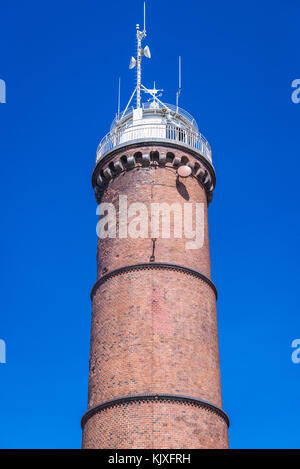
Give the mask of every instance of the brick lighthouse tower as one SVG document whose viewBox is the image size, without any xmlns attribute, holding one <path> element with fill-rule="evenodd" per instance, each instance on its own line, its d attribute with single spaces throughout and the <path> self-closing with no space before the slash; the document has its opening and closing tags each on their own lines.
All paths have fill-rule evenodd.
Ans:
<svg viewBox="0 0 300 469">
<path fill-rule="evenodd" d="M 83 448 L 143 449 L 228 448 L 228 417 L 222 409 L 216 307 L 217 291 L 211 279 L 207 208 L 212 199 L 215 177 L 210 146 L 198 129 L 197 124 L 190 114 L 178 107 L 179 88 L 176 107 L 160 100 L 159 90 L 146 88 L 141 82 L 141 65 L 143 57 L 151 58 L 148 46 L 142 48 L 142 42 L 146 35 L 145 25 L 142 31 L 137 24 L 137 57 L 131 59 L 130 68 L 137 68 L 137 85 L 129 102 L 123 113 L 118 112 L 109 133 L 99 144 L 92 180 L 101 220 L 105 220 L 100 227 L 97 254 L 97 280 L 91 292 L 92 314 L 88 408 L 82 419 Z M 194 212 L 193 227 L 186 226 L 186 221 Z M 132 104 L 135 95 L 137 103 Z"/>
</svg>

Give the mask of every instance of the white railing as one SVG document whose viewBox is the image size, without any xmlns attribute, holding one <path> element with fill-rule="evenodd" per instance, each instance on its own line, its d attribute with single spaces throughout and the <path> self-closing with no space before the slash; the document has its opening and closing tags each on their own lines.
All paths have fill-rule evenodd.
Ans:
<svg viewBox="0 0 300 469">
<path fill-rule="evenodd" d="M 198 130 L 198 126 L 196 121 L 190 113 L 183 109 L 172 104 L 166 104 L 158 103 L 158 108 L 153 107 L 153 102 L 147 102 L 142 104 L 143 111 L 150 112 L 155 115 L 157 113 L 161 115 L 163 109 L 167 109 L 167 110 L 171 111 L 172 115 L 181 117 L 194 127 L 197 132 Z M 110 128 L 111 130 L 122 121 L 133 114 L 134 107 L 132 106 L 120 113 L 119 117 L 117 116 L 113 121 Z"/>
<path fill-rule="evenodd" d="M 143 122 L 142 124 L 119 129 L 115 128 L 102 139 L 97 150 L 96 163 L 106 154 L 117 146 L 122 146 L 136 140 L 163 140 L 177 143 L 184 146 L 191 148 L 198 151 L 212 164 L 212 155 L 210 145 L 204 136 L 200 133 L 187 128 L 182 128 L 173 124 L 156 124 Z"/>
</svg>

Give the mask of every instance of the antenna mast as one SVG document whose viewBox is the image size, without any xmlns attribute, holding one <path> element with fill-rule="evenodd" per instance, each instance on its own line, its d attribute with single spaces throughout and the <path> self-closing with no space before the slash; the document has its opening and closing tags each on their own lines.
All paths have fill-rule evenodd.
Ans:
<svg viewBox="0 0 300 469">
<path fill-rule="evenodd" d="M 137 109 L 141 108 L 141 67 L 142 57 L 144 56 L 150 59 L 151 55 L 149 47 L 142 48 L 142 39 L 146 37 L 146 6 L 144 1 L 144 27 L 143 31 L 140 31 L 139 23 L 136 25 L 136 29 L 137 33 L 136 32 L 137 42 L 137 58 L 131 57 L 129 68 L 131 69 L 137 66 L 137 80 L 136 91 Z"/>
<path fill-rule="evenodd" d="M 118 94 L 118 109 L 117 118 L 119 121 L 120 117 L 120 103 L 121 87 L 121 77 L 119 77 L 119 81 Z"/>
<path fill-rule="evenodd" d="M 176 94 L 176 112 L 178 113 L 179 98 L 181 93 L 181 56 L 179 56 L 179 86 L 178 90 Z"/>
<path fill-rule="evenodd" d="M 142 75 L 141 68 L 141 64 L 143 52 L 141 45 L 142 39 L 147 36 L 146 35 L 146 31 L 145 30 L 141 31 L 139 30 L 139 26 L 137 23 L 136 27 L 137 31 L 137 82 L 137 93 L 136 97 L 137 103 L 137 108 L 138 110 L 141 106 L 141 73 Z"/>
<path fill-rule="evenodd" d="M 136 25 L 137 33 L 137 64 L 136 62 L 137 68 L 137 94 L 136 98 L 137 102 L 137 108 L 138 110 L 141 106 L 141 78 L 142 72 L 141 67 L 142 57 L 144 54 L 144 50 L 143 50 L 141 45 L 142 41 L 142 39 L 146 37 L 146 3 L 144 0 L 144 27 L 143 31 L 139 31 L 139 24 Z"/>
</svg>

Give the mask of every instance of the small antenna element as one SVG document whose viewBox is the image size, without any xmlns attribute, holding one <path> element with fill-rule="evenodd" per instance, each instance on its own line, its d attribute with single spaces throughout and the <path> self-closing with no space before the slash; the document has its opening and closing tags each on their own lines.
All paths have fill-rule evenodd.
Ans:
<svg viewBox="0 0 300 469">
<path fill-rule="evenodd" d="M 120 103 L 121 87 L 121 77 L 119 77 L 119 81 L 118 96 L 118 111 L 117 118 L 119 121 L 120 117 Z"/>
<path fill-rule="evenodd" d="M 179 56 L 179 86 L 178 90 L 176 94 L 176 108 L 177 108 L 176 112 L 178 113 L 179 98 L 181 93 L 181 56 Z"/>
</svg>

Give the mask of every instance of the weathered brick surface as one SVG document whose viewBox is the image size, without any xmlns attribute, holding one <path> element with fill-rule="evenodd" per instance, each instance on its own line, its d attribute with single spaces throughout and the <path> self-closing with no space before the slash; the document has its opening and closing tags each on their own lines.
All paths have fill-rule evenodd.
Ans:
<svg viewBox="0 0 300 469">
<path fill-rule="evenodd" d="M 89 408 L 109 399 L 132 394 L 157 393 L 172 393 L 192 396 L 210 401 L 221 407 L 216 307 L 215 296 L 211 288 L 199 279 L 180 272 L 171 272 L 167 270 L 147 270 L 125 273 L 110 279 L 99 287 L 94 298 L 91 337 Z"/>
<path fill-rule="evenodd" d="M 155 402 L 141 402 L 107 409 L 93 416 L 86 424 L 83 440 L 83 448 L 127 449 L 131 448 L 140 449 L 226 449 L 228 445 L 228 437 L 227 426 L 223 419 L 213 413 L 202 408 L 175 403 Z"/>
<path fill-rule="evenodd" d="M 124 272 L 107 280 L 98 287 L 93 295 L 88 409 L 112 399 L 132 395 L 163 393 L 184 395 L 209 401 L 217 406 L 222 407 L 221 399 L 216 304 L 215 293 L 207 283 L 182 271 L 148 269 L 140 271 Z M 116 406 L 97 413 L 86 422 L 83 431 L 83 448 L 228 448 L 227 424 L 219 415 L 203 408 L 176 402 L 146 402 L 142 401 Z M 113 202 L 117 208 L 119 194 L 128 195 L 128 203 L 143 202 L 149 207 L 151 202 L 203 203 L 205 208 L 205 233 L 203 248 L 196 250 L 186 250 L 186 238 L 157 239 L 155 257 L 156 262 L 165 262 L 193 268 L 210 278 L 210 266 L 206 191 L 195 178 L 190 177 L 183 180 L 184 188 L 179 191 L 176 186 L 176 173 L 173 168 L 135 168 L 116 177 L 110 182 L 103 195 L 102 202 Z M 148 262 L 152 253 L 152 239 L 117 239 L 100 240 L 97 251 L 98 279 L 106 273 L 127 265 Z"/>
<path fill-rule="evenodd" d="M 164 202 L 169 204 L 178 203 L 183 207 L 183 203 L 203 203 L 205 207 L 205 222 L 204 245 L 200 250 L 186 250 L 186 237 L 174 238 L 174 220 L 171 216 L 171 239 L 159 239 L 156 244 L 156 261 L 161 262 L 167 262 L 176 263 L 199 270 L 210 279 L 211 273 L 210 268 L 209 245 L 207 214 L 207 199 L 205 190 L 196 178 L 181 179 L 181 185 L 179 191 L 176 186 L 176 172 L 175 168 L 156 167 L 136 168 L 122 173 L 111 181 L 103 196 L 102 201 L 113 203 L 118 213 L 119 203 L 119 195 L 127 195 L 129 204 L 137 202 L 146 204 L 149 216 L 149 228 L 151 223 L 150 204 Z M 148 262 L 152 251 L 151 237 L 147 239 L 137 238 L 120 239 L 117 235 L 115 239 L 106 238 L 98 241 L 98 279 L 106 269 L 110 271 L 125 265 L 143 262 Z M 136 153 L 137 150 L 125 153 L 129 156 Z M 113 160 L 119 159 L 121 155 L 116 155 Z M 148 152 L 152 149 L 148 148 L 143 150 Z M 178 151 L 178 157 L 184 154 Z M 166 152 L 166 149 L 157 149 Z M 188 157 L 193 161 L 193 157 Z"/>
</svg>

